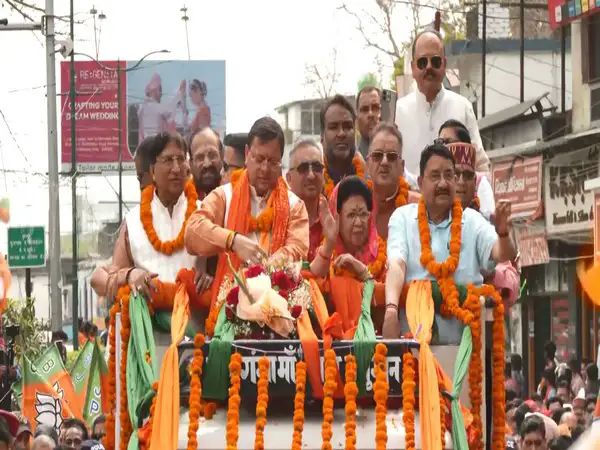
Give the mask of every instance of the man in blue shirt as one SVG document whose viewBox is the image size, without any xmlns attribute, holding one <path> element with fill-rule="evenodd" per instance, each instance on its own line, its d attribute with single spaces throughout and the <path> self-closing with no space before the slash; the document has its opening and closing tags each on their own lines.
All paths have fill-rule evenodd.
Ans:
<svg viewBox="0 0 600 450">
<path fill-rule="evenodd" d="M 390 218 L 387 249 L 388 267 L 385 286 L 386 308 L 383 330 L 384 338 L 399 338 L 401 331 L 398 310 L 399 301 L 404 284 L 414 280 L 435 279 L 420 262 L 421 252 L 418 215 L 418 204 L 409 204 L 397 209 Z M 510 216 L 511 210 L 510 203 L 498 202 L 495 214 L 495 227 L 488 222 L 477 212 L 469 208 L 463 211 L 461 223 L 461 245 L 458 265 L 453 275 L 454 281 L 458 284 L 466 285 L 470 283 L 477 285 L 483 283 L 482 270 L 489 271 L 493 269 L 496 263 L 510 260 L 516 256 L 515 248 L 510 238 L 511 224 Z M 422 153 L 420 161 L 420 174 L 418 182 L 427 213 L 431 240 L 431 249 L 436 261 L 440 263 L 445 261 L 449 255 L 451 214 L 456 192 L 456 176 L 454 159 L 449 150 L 440 142 L 428 146 Z M 444 334 L 441 326 L 440 335 Z"/>
</svg>

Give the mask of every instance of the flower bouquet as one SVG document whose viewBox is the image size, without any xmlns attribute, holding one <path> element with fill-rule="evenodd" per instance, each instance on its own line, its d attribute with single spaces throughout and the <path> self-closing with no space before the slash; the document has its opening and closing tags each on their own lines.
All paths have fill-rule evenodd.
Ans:
<svg viewBox="0 0 600 450">
<path fill-rule="evenodd" d="M 287 338 L 293 338 L 297 336 L 294 322 L 312 306 L 308 282 L 302 278 L 300 271 L 302 265 L 285 261 L 278 262 L 267 262 L 243 268 L 236 272 L 232 267 L 233 278 L 227 277 L 220 286 L 218 301 L 225 309 L 227 320 L 233 323 L 236 339 L 271 339 L 279 336 Z"/>
</svg>

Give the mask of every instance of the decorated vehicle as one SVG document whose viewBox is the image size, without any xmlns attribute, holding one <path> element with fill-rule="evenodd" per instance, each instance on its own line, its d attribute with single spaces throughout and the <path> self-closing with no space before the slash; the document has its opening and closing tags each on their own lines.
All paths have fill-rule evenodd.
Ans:
<svg viewBox="0 0 600 450">
<path fill-rule="evenodd" d="M 481 317 L 483 295 L 495 300 L 495 339 L 503 332 L 503 306 L 497 293 L 490 286 L 457 288 L 459 303 L 449 312 L 464 323 L 460 345 L 452 345 L 436 333 L 434 312 L 452 306 L 445 302 L 435 281 L 413 283 L 407 293 L 405 306 L 412 334 L 396 341 L 376 338 L 370 316 L 367 321 L 371 332 L 355 334 L 353 340 L 334 340 L 330 329 L 320 329 L 311 294 L 313 280 L 303 277 L 298 266 L 282 263 L 249 266 L 236 272 L 222 283 L 218 298 L 218 313 L 212 338 L 206 339 L 201 332 L 171 348 L 176 352 L 169 357 L 169 349 L 153 346 L 150 303 L 124 290 L 112 310 L 116 333 L 110 335 L 111 412 L 107 419 L 107 447 L 203 449 L 240 448 L 382 448 L 396 449 L 483 448 L 485 407 L 492 407 L 497 426 L 493 428 L 492 442 L 497 449 L 504 442 L 503 413 L 504 396 L 502 363 L 504 356 L 501 346 L 494 347 L 494 387 L 486 400 L 483 389 L 482 328 Z M 373 283 L 371 279 L 363 284 L 363 303 L 369 306 L 373 301 Z M 428 315 L 411 314 L 423 302 L 431 307 Z M 308 338 L 301 322 L 308 323 L 316 339 Z M 166 364 L 173 356 L 177 370 L 171 375 Z M 159 371 L 156 363 L 161 353 L 165 354 Z M 159 374 L 160 384 L 153 384 L 153 373 Z M 187 296 L 185 288 L 178 293 Z"/>
</svg>

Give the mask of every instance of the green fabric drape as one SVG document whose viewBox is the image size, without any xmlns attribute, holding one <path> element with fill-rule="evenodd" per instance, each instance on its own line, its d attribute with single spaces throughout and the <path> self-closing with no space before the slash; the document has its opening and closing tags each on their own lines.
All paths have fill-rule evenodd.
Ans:
<svg viewBox="0 0 600 450">
<path fill-rule="evenodd" d="M 459 398 L 463 383 L 468 370 L 472 352 L 472 336 L 470 327 L 464 327 L 461 341 L 456 358 L 454 369 L 452 392 L 451 410 L 452 424 L 452 441 L 454 450 L 468 450 L 468 441 L 464 421 L 459 402 Z"/>
<path fill-rule="evenodd" d="M 129 308 L 131 327 L 131 333 L 128 348 L 126 377 L 129 415 L 133 427 L 133 431 L 128 446 L 128 450 L 136 450 L 139 446 L 137 430 L 143 417 L 140 417 L 143 404 L 148 403 L 148 397 L 152 398 L 153 394 L 152 385 L 158 378 L 158 362 L 156 358 L 152 322 L 146 301 L 140 294 L 130 296 Z"/>
<path fill-rule="evenodd" d="M 203 379 L 203 398 L 221 400 L 225 400 L 228 395 L 229 380 L 230 380 L 228 367 L 232 350 L 232 343 L 235 337 L 232 323 L 226 319 L 225 308 L 224 304 L 220 310 L 215 328 L 214 336 L 210 339 L 208 357 L 205 367 Z"/>
<path fill-rule="evenodd" d="M 154 312 L 153 321 L 154 325 L 161 331 L 166 333 L 170 333 L 171 327 L 171 311 L 159 310 Z M 191 321 L 188 321 L 185 332 L 185 336 L 193 340 L 198 330 L 195 330 Z"/>
<path fill-rule="evenodd" d="M 372 323 L 370 308 L 375 285 L 373 280 L 367 280 L 363 285 L 361 311 L 353 341 L 353 349 L 357 363 L 357 383 L 359 390 L 361 396 L 366 394 L 366 375 L 370 365 L 373 356 L 376 340 L 376 336 L 373 321 Z"/>
</svg>

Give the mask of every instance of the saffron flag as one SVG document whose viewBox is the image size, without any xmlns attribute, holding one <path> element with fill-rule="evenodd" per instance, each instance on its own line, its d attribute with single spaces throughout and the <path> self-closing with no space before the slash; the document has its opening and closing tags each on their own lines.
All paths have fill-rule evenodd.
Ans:
<svg viewBox="0 0 600 450">
<path fill-rule="evenodd" d="M 32 364 L 25 356 L 23 363 L 22 411 L 34 430 L 38 424 L 47 424 L 58 430 L 64 419 L 73 417 L 82 418 L 82 407 L 75 393 L 72 381 L 63 364 L 58 349 L 54 343 Z"/>
<path fill-rule="evenodd" d="M 96 418 L 108 409 L 103 407 L 103 403 L 107 403 L 106 395 L 102 396 L 102 392 L 106 392 L 106 388 L 103 389 L 103 383 L 106 385 L 108 381 L 108 370 L 97 342 L 87 341 L 81 350 L 71 370 L 71 377 L 73 381 L 74 390 L 79 403 L 83 407 L 82 411 L 84 420 L 91 426 Z"/>
</svg>

